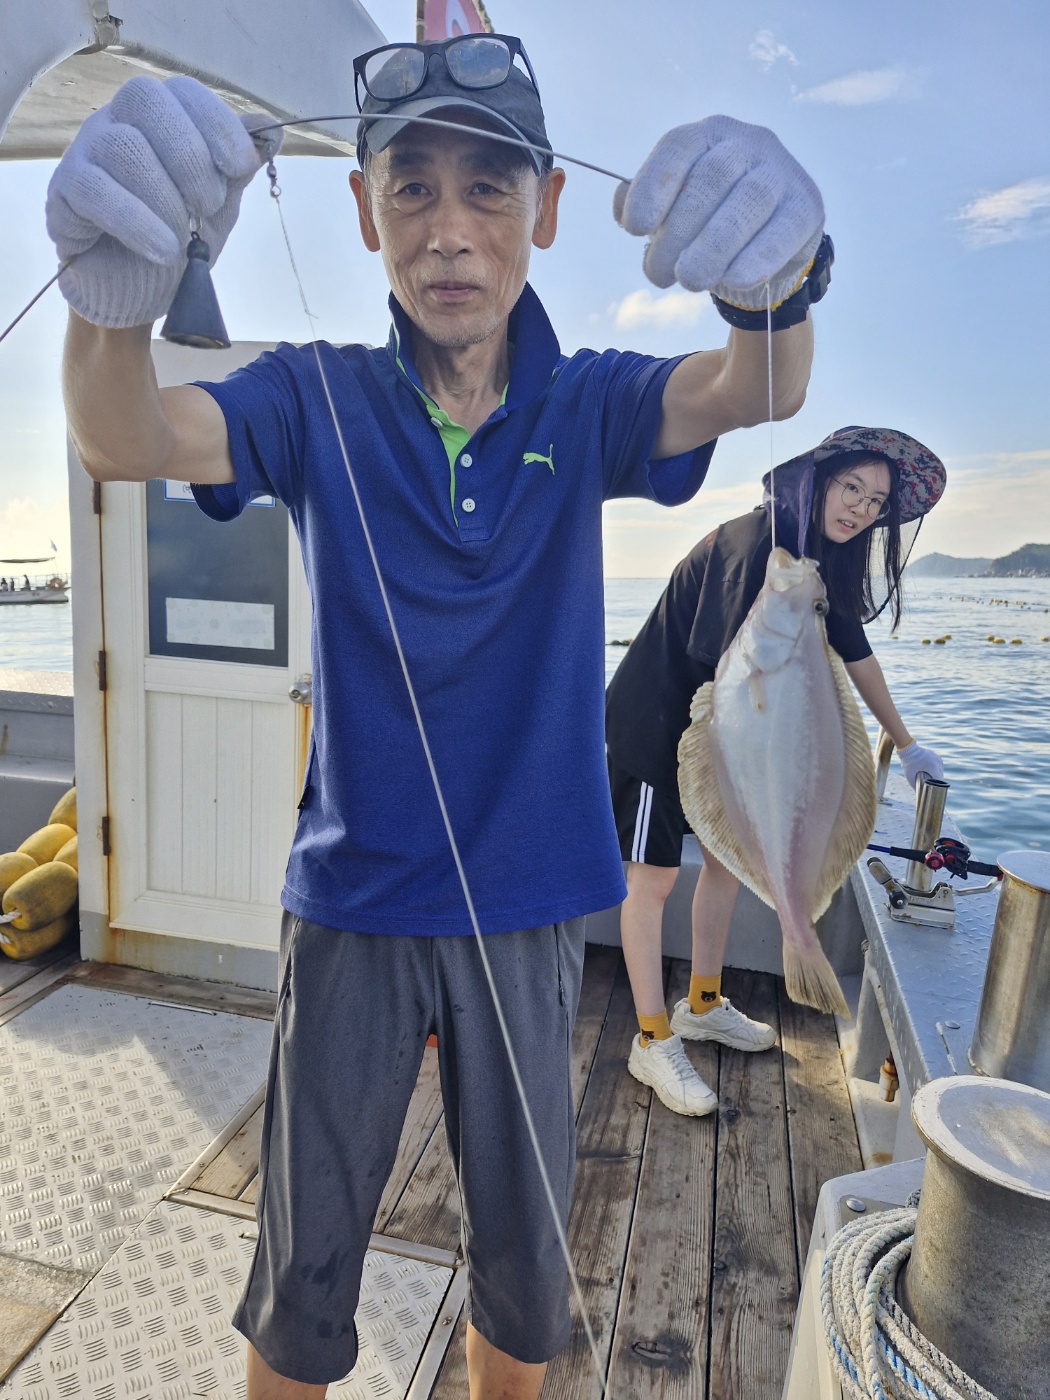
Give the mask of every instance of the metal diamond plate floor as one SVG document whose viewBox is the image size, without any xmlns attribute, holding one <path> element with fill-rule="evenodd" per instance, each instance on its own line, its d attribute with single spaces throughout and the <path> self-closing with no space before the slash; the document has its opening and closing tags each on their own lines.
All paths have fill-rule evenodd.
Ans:
<svg viewBox="0 0 1050 1400">
<path fill-rule="evenodd" d="M 269 1022 L 225 1013 L 205 1013 L 95 989 L 65 985 L 0 1028 L 0 1251 L 63 1267 L 95 1272 L 165 1194 L 166 1189 L 207 1145 L 264 1080 L 270 1036 Z"/>
<path fill-rule="evenodd" d="M 228 1322 L 247 1275 L 255 1241 L 255 1227 L 242 1220 L 162 1201 L 0 1388 L 0 1396 L 28 1400 L 143 1400 L 240 1400 L 244 1395 L 244 1342 Z M 329 1387 L 330 1400 L 403 1400 L 452 1277 L 452 1269 L 370 1250 L 366 1262 L 357 1321 L 361 1350 L 353 1377 Z"/>
</svg>

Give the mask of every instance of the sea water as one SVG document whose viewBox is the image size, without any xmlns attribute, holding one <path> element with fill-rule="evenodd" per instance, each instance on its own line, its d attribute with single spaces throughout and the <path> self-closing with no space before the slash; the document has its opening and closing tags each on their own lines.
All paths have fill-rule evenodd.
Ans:
<svg viewBox="0 0 1050 1400">
<path fill-rule="evenodd" d="M 868 627 L 868 636 L 883 667 L 894 700 L 913 736 L 942 755 L 951 785 L 948 808 L 979 858 L 991 859 L 1004 850 L 1017 847 L 1050 848 L 1050 642 L 1041 639 L 1050 637 L 1050 579 L 909 579 L 906 588 L 907 609 L 895 636 L 882 620 Z M 0 605 L 0 667 L 52 670 L 72 670 L 71 605 Z M 625 653 L 622 642 L 633 637 L 664 589 L 666 579 L 607 579 L 606 584 L 606 676 L 610 677 Z M 864 711 L 873 733 L 876 725 Z"/>
<path fill-rule="evenodd" d="M 993 860 L 1000 852 L 1019 847 L 1050 849 L 1050 639 L 1050 579 L 906 578 L 906 609 L 895 635 L 881 618 L 866 629 L 896 705 L 913 737 L 942 756 L 951 788 L 947 807 L 978 859 Z M 622 642 L 633 637 L 664 589 L 665 579 L 608 579 L 606 585 L 606 674 L 609 679 L 625 653 Z M 878 724 L 860 706 L 873 737 Z"/>
</svg>

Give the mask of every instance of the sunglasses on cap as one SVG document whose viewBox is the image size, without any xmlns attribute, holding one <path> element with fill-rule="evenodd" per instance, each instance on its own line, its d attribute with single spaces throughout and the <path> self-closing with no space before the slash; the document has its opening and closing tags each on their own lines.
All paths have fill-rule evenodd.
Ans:
<svg viewBox="0 0 1050 1400">
<path fill-rule="evenodd" d="M 499 86 L 508 80 L 519 55 L 538 98 L 538 86 L 530 61 L 519 39 L 512 36 L 487 33 L 460 35 L 440 43 L 421 44 L 403 43 L 386 45 L 354 58 L 355 92 L 359 110 L 363 107 L 362 89 L 377 102 L 398 102 L 410 98 L 425 86 L 431 63 L 439 57 L 455 85 L 466 90 L 483 90 Z"/>
</svg>

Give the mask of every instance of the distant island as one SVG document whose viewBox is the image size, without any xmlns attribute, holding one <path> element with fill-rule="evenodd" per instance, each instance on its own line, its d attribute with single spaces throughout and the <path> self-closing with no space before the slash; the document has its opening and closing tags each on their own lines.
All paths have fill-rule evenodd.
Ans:
<svg viewBox="0 0 1050 1400">
<path fill-rule="evenodd" d="M 963 558 L 934 553 L 922 557 L 909 565 L 908 570 L 913 576 L 942 578 L 957 577 L 1013 578 L 1022 577 L 1050 577 L 1050 544 L 1031 543 L 1025 545 L 1009 554 L 995 559 L 985 558 Z"/>
</svg>

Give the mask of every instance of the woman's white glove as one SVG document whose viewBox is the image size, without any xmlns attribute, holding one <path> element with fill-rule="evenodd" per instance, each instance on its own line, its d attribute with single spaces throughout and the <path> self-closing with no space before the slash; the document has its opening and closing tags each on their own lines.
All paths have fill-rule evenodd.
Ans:
<svg viewBox="0 0 1050 1400">
<path fill-rule="evenodd" d="M 242 191 L 261 166 L 279 149 L 282 133 L 277 130 L 254 142 L 249 131 L 272 121 L 263 113 L 241 118 L 199 81 L 181 75 L 162 82 L 142 75 L 123 84 L 110 102 L 86 119 L 55 170 L 48 189 L 45 223 L 62 262 L 76 254 L 76 260 L 59 276 L 59 289 L 79 316 L 101 326 L 124 328 L 152 322 L 167 312 L 186 265 L 186 252 L 192 226 L 209 246 L 213 264 L 237 218 Z"/>
<path fill-rule="evenodd" d="M 931 749 L 923 747 L 913 740 L 910 744 L 898 750 L 897 755 L 901 763 L 904 775 L 911 787 L 915 788 L 918 775 L 924 771 L 930 778 L 940 781 L 944 780 L 944 768 L 942 760 L 936 752 Z"/>
<path fill-rule="evenodd" d="M 766 282 L 774 308 L 800 286 L 820 242 L 824 221 L 823 201 L 814 182 L 770 130 L 723 116 L 712 116 L 699 122 L 674 128 L 661 139 L 631 182 L 619 185 L 614 197 L 614 217 L 631 234 L 649 236 L 643 264 L 647 278 L 662 289 L 676 282 L 691 291 L 709 290 L 734 305 L 757 311 L 766 307 Z"/>
</svg>

